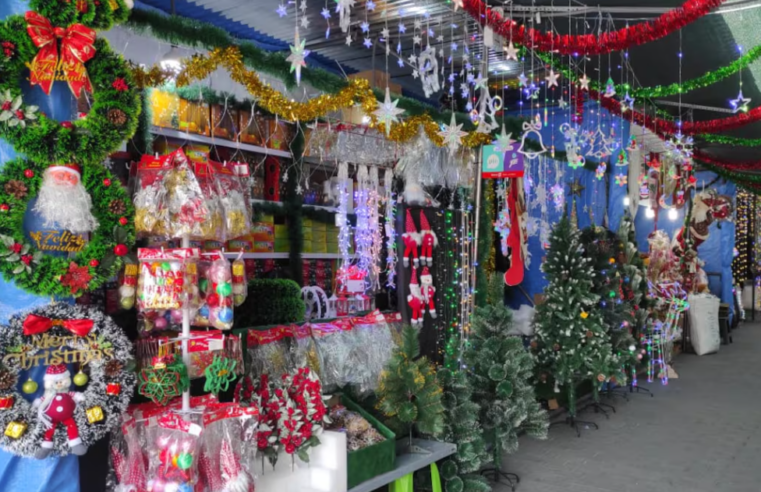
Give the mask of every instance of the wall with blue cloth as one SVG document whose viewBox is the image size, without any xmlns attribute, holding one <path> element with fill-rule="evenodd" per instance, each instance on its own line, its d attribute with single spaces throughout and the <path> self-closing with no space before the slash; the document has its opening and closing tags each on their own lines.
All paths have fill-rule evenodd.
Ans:
<svg viewBox="0 0 761 492">
<path fill-rule="evenodd" d="M 41 492 L 79 492 L 79 463 L 77 456 L 53 457 L 42 460 L 18 457 L 0 450 L 0 489 L 10 491 Z M 24 94 L 25 102 L 38 105 L 48 116 L 61 120 L 69 120 L 75 109 L 68 87 L 64 84 L 55 84 L 51 96 L 46 96 L 39 88 L 31 89 L 27 87 Z M 50 298 L 38 296 L 22 291 L 0 277 L 0 323 L 5 323 L 12 314 L 50 303 Z M 15 14 L 22 14 L 29 8 L 26 0 L 3 0 L 0 4 L 0 20 Z M 18 157 L 13 149 L 0 139 L 0 169 L 8 160 Z M 37 367 L 29 374 L 22 374 L 18 381 L 21 385 L 28 375 L 41 382 L 46 367 Z M 37 218 L 31 217 L 25 225 L 32 226 Z M 30 400 L 38 395 L 29 395 Z"/>
</svg>

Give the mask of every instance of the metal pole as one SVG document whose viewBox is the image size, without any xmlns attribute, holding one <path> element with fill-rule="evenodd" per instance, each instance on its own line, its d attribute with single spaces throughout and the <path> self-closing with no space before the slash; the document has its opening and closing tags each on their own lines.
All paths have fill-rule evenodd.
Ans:
<svg viewBox="0 0 761 492">
<path fill-rule="evenodd" d="M 753 204 L 751 217 L 748 220 L 749 238 L 753 238 L 753 240 L 748 240 L 749 248 L 751 244 L 754 253 L 755 253 L 756 230 L 757 228 L 756 219 L 757 196 L 754 192 L 753 197 Z M 752 312 L 752 321 L 755 321 L 756 305 L 756 278 L 758 274 L 757 261 L 755 254 L 752 257 L 752 266 L 750 269 L 752 275 L 751 279 L 752 299 L 752 304 L 751 308 Z"/>
</svg>

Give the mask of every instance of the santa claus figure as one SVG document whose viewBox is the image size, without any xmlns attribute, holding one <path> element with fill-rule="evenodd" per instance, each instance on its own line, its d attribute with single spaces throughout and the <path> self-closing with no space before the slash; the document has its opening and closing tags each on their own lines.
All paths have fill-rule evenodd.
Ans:
<svg viewBox="0 0 761 492">
<path fill-rule="evenodd" d="M 43 227 L 70 231 L 78 234 L 92 231 L 97 228 L 98 222 L 92 213 L 92 200 L 81 181 L 81 170 L 76 164 L 54 164 L 47 168 L 44 174 L 42 184 L 33 210 L 41 216 L 44 221 Z"/>
<path fill-rule="evenodd" d="M 420 255 L 420 262 L 424 265 L 432 266 L 433 254 L 433 248 L 437 246 L 438 242 L 436 234 L 432 230 L 423 209 L 420 212 L 420 229 L 421 227 L 420 236 L 422 244 Z"/>
<path fill-rule="evenodd" d="M 42 445 L 35 455 L 39 459 L 43 459 L 49 456 L 53 450 L 53 440 L 56 430 L 60 426 L 65 426 L 68 437 L 68 444 L 73 455 L 84 455 L 88 449 L 81 441 L 78 428 L 73 415 L 77 405 L 85 399 L 82 393 L 69 391 L 72 381 L 70 373 L 64 364 L 49 366 L 43 379 L 45 392 L 42 397 L 35 400 L 32 405 L 37 411 L 39 421 L 45 428 Z"/>
<path fill-rule="evenodd" d="M 422 324 L 423 320 L 423 313 L 425 306 L 420 286 L 418 283 L 417 274 L 417 270 L 413 268 L 409 286 L 410 288 L 410 293 L 407 297 L 408 305 L 411 311 L 410 318 L 410 323 L 413 325 Z"/>
<path fill-rule="evenodd" d="M 405 249 L 404 248 L 403 262 L 405 267 L 410 267 L 410 259 L 411 257 L 415 268 L 419 267 L 418 252 L 418 247 L 421 243 L 421 236 L 418 232 L 414 223 L 409 209 L 407 209 L 405 223 L 405 231 L 402 235 L 402 239 Z"/>
<path fill-rule="evenodd" d="M 426 306 L 433 320 L 437 317 L 435 306 L 435 294 L 436 290 L 433 284 L 432 276 L 427 266 L 423 268 L 420 278 L 421 292 L 424 303 L 424 310 Z"/>
</svg>

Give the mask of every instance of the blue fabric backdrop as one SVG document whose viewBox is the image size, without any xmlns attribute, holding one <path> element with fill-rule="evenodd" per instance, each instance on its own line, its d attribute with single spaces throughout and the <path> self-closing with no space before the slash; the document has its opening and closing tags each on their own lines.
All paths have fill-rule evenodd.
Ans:
<svg viewBox="0 0 761 492">
<path fill-rule="evenodd" d="M 40 460 L 18 457 L 0 450 L 0 490 L 34 492 L 79 492 L 79 467 L 78 458 L 72 455 L 62 458 L 50 458 Z M 41 110 L 50 116 L 60 120 L 69 120 L 73 112 L 72 101 L 66 84 L 54 84 L 54 89 L 50 96 L 45 96 L 39 88 L 25 90 L 26 102 L 39 105 Z M 27 293 L 18 289 L 11 283 L 4 281 L 0 276 L 0 323 L 4 323 L 15 313 L 49 303 L 50 299 Z M 1 0 L 0 5 L 0 20 L 14 14 L 23 14 L 27 9 L 27 2 L 22 0 Z M 0 139 L 0 167 L 10 159 L 16 157 L 16 152 L 5 142 Z M 42 380 L 45 367 L 38 367 L 29 375 L 38 381 Z M 36 218 L 32 217 L 26 226 L 33 225 Z M 20 384 L 25 380 L 26 375 L 21 375 Z M 32 399 L 37 395 L 28 395 Z"/>
</svg>

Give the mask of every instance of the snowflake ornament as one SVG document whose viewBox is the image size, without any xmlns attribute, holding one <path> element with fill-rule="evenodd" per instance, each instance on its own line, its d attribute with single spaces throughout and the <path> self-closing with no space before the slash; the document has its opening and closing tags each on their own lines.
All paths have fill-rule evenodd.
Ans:
<svg viewBox="0 0 761 492">
<path fill-rule="evenodd" d="M 379 123 L 384 125 L 387 137 L 390 135 L 391 125 L 399 121 L 399 116 L 405 111 L 397 107 L 399 100 L 391 101 L 390 90 L 387 86 L 386 88 L 384 101 L 373 113 Z"/>
<path fill-rule="evenodd" d="M 305 58 L 310 54 L 310 51 L 305 49 L 305 40 L 300 40 L 298 28 L 295 33 L 294 44 L 289 46 L 291 53 L 286 59 L 286 61 L 290 62 L 290 71 L 292 74 L 295 70 L 295 76 L 297 85 L 300 85 L 301 73 L 301 69 L 306 66 Z"/>
<path fill-rule="evenodd" d="M 555 184 L 550 188 L 550 192 L 553 202 L 556 211 L 561 211 L 564 205 L 565 201 L 565 192 L 563 184 Z"/>
<path fill-rule="evenodd" d="M 463 124 L 457 125 L 454 112 L 453 114 L 452 112 L 450 125 L 443 124 L 443 130 L 439 131 L 438 134 L 444 140 L 444 144 L 448 149 L 451 156 L 453 154 L 458 150 L 462 143 L 462 138 L 468 133 L 461 131 Z"/>
<path fill-rule="evenodd" d="M 615 182 L 618 186 L 622 187 L 626 186 L 628 182 L 628 178 L 627 175 L 623 174 L 617 174 L 615 177 Z"/>
</svg>

